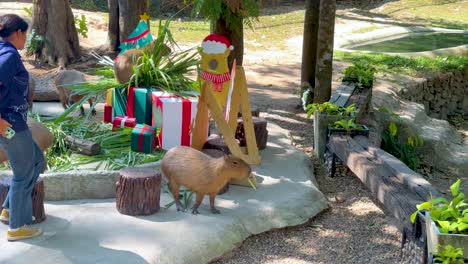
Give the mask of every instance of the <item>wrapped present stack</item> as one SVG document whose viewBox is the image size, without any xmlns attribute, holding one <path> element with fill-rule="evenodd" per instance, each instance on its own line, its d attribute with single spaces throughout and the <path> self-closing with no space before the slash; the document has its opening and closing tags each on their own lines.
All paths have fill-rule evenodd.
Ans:
<svg viewBox="0 0 468 264">
<path fill-rule="evenodd" d="M 198 98 L 198 93 L 189 93 L 189 97 L 185 98 L 153 88 L 141 88 L 131 87 L 127 89 L 109 89 L 106 100 L 104 121 L 113 124 L 113 130 L 117 130 L 123 128 L 132 128 L 131 145 L 131 149 L 138 152 L 149 153 L 153 152 L 157 146 L 166 150 L 179 145 L 186 146 L 191 146 L 191 128 L 196 117 Z"/>
</svg>

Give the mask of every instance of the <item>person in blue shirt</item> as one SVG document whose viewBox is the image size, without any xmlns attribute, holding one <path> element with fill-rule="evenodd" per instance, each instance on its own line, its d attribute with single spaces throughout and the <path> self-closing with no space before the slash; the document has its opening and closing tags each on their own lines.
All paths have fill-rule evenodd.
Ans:
<svg viewBox="0 0 468 264">
<path fill-rule="evenodd" d="M 8 241 L 20 240 L 39 236 L 43 231 L 39 228 L 31 228 L 33 218 L 32 213 L 32 192 L 38 178 L 44 167 L 44 157 L 42 152 L 33 140 L 31 132 L 27 124 L 29 75 L 23 64 L 18 51 L 25 47 L 28 24 L 19 16 L 12 14 L 0 15 L 0 134 L 0 148 L 4 150 L 8 157 L 13 173 L 13 177 L 7 197 L 3 205 L 3 209 L 0 215 L 0 221 L 9 223 L 7 234 Z M 15 131 L 15 135 L 9 140 L 6 136 L 6 130 L 9 126 Z"/>
</svg>

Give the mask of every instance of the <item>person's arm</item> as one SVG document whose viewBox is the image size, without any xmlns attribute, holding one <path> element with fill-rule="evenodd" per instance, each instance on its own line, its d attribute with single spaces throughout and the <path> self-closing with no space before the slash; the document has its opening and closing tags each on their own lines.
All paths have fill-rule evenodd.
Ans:
<svg viewBox="0 0 468 264">
<path fill-rule="evenodd" d="M 4 90 L 8 87 L 12 87 L 14 76 L 17 70 L 18 57 L 17 54 L 11 53 L 6 53 L 0 57 L 0 106 L 1 104 L 1 100 L 5 100 L 1 97 L 5 91 Z M 4 120 L 0 117 L 0 136 L 6 137 L 6 129 L 13 126 L 11 124 Z"/>
<path fill-rule="evenodd" d="M 14 79 L 14 77 L 18 69 L 18 66 L 21 61 L 18 55 L 11 52 L 8 52 L 0 57 L 0 101 L 1 99 L 1 90 L 5 89 L 7 87 L 11 87 L 13 83 Z"/>
</svg>

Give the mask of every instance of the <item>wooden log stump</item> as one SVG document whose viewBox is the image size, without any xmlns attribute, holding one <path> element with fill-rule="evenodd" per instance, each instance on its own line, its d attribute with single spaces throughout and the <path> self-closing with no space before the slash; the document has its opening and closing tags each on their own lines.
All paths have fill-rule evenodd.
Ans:
<svg viewBox="0 0 468 264">
<path fill-rule="evenodd" d="M 160 211 L 161 174 L 156 170 L 148 168 L 127 168 L 120 171 L 120 177 L 116 187 L 116 209 L 122 214 L 134 216 L 139 215 L 150 215 Z"/>
<path fill-rule="evenodd" d="M 32 198 L 33 210 L 32 214 L 35 219 L 32 224 L 36 224 L 42 222 L 46 219 L 44 204 L 44 199 L 45 195 L 44 190 L 44 183 L 42 179 L 43 178 L 39 178 L 36 183 L 32 193 Z M 11 186 L 12 177 L 6 177 L 0 181 L 0 207 L 3 203 Z"/>
<path fill-rule="evenodd" d="M 75 152 L 86 155 L 91 156 L 97 155 L 101 153 L 101 146 L 98 144 L 94 142 L 82 139 L 75 138 L 71 136 L 66 136 L 64 140 L 70 149 Z"/>
<path fill-rule="evenodd" d="M 222 151 L 217 149 L 203 149 L 202 152 L 214 158 L 218 158 L 223 156 L 226 153 Z M 229 181 L 218 193 L 218 195 L 220 195 L 226 193 L 229 189 Z"/>
<path fill-rule="evenodd" d="M 262 150 L 266 148 L 267 142 L 268 137 L 267 122 L 264 118 L 253 117 L 254 128 L 257 145 L 259 150 Z M 240 142 L 240 146 L 246 146 L 246 141 L 243 120 L 239 118 L 235 136 Z"/>
<path fill-rule="evenodd" d="M 206 142 L 203 147 L 204 150 L 218 150 L 228 155 L 231 154 L 231 151 L 230 151 L 228 146 L 226 145 L 224 141 L 219 135 L 213 134 L 209 136 Z M 211 154 L 205 153 L 209 155 Z"/>
</svg>

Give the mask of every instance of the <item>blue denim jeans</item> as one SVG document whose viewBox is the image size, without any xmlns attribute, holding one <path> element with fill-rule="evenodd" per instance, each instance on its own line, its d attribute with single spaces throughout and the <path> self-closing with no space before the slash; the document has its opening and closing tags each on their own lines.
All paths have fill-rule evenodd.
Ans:
<svg viewBox="0 0 468 264">
<path fill-rule="evenodd" d="M 32 222 L 32 193 L 38 178 L 44 167 L 44 157 L 42 152 L 34 141 L 30 130 L 28 129 L 16 133 L 14 137 L 10 140 L 0 136 L 0 146 L 7 154 L 13 173 L 13 179 L 6 199 L 2 207 L 8 209 L 10 217 L 9 224 L 10 228 L 18 228 L 25 225 L 30 225 Z"/>
</svg>

